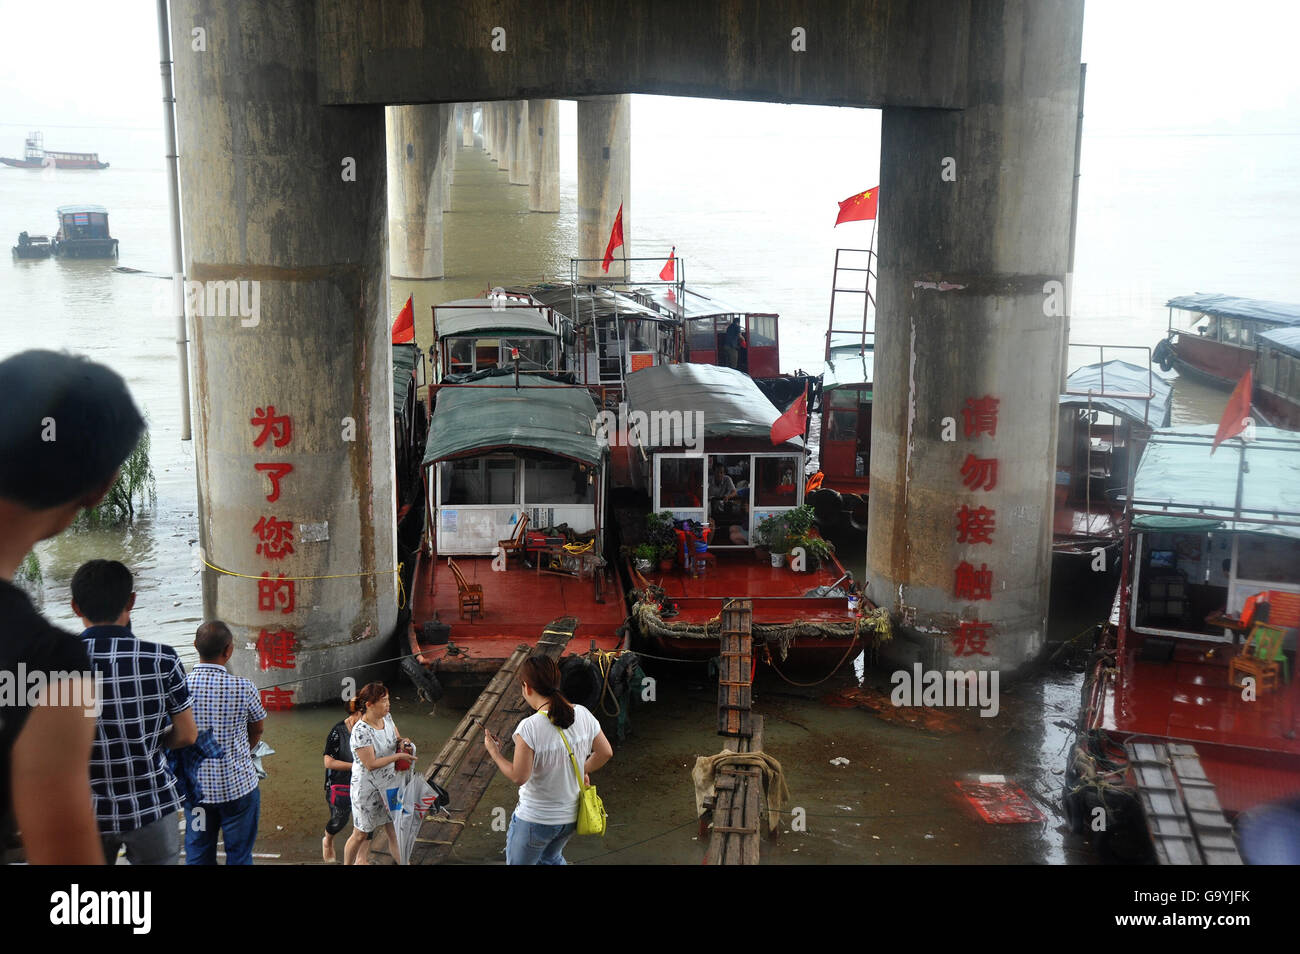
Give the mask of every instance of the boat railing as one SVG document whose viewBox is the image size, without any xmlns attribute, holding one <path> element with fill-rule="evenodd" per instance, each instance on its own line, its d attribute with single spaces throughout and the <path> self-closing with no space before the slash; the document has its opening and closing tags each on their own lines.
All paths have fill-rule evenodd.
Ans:
<svg viewBox="0 0 1300 954">
<path fill-rule="evenodd" d="M 1145 401 L 1144 410 L 1148 413 L 1150 402 L 1155 398 L 1154 381 L 1155 374 L 1152 365 L 1152 348 L 1145 346 L 1110 345 L 1083 343 L 1068 345 L 1071 352 L 1077 349 L 1097 349 L 1100 380 L 1100 389 L 1090 388 L 1072 388 L 1067 385 L 1064 394 L 1086 397 L 1103 397 Z M 1107 388 L 1105 366 L 1107 359 L 1105 353 L 1109 350 L 1113 357 L 1115 352 L 1139 352 L 1144 359 L 1139 363 L 1147 368 L 1147 391 L 1136 391 Z M 1150 424 L 1144 412 L 1144 423 Z M 1081 367 L 1090 362 L 1081 362 Z"/>
</svg>

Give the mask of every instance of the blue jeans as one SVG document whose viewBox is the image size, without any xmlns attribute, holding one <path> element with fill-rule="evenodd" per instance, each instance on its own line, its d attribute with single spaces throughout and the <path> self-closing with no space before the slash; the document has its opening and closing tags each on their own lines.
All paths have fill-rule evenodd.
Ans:
<svg viewBox="0 0 1300 954">
<path fill-rule="evenodd" d="M 567 865 L 562 855 L 563 848 L 576 831 L 576 823 L 557 825 L 547 825 L 525 821 L 512 814 L 507 834 L 506 853 L 507 865 Z"/>
<path fill-rule="evenodd" d="M 253 847 L 256 839 L 260 806 L 260 791 L 255 787 L 248 795 L 226 802 L 200 805 L 193 809 L 185 808 L 186 827 L 185 844 L 187 865 L 217 865 L 217 831 L 223 834 L 228 865 L 251 865 Z"/>
</svg>

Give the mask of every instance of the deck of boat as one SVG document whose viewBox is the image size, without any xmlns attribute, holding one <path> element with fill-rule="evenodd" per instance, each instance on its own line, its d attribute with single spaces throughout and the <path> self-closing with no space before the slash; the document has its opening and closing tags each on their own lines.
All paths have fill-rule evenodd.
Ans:
<svg viewBox="0 0 1300 954">
<path fill-rule="evenodd" d="M 796 572 L 787 567 L 773 568 L 767 559 L 759 561 L 751 550 L 715 550 L 710 551 L 714 558 L 702 576 L 692 577 L 678 569 L 667 573 L 651 572 L 643 575 L 651 582 L 662 587 L 668 598 L 676 603 L 679 612 L 673 621 L 686 622 L 704 622 L 719 615 L 723 601 L 730 598 L 752 599 L 754 619 L 763 622 L 795 619 L 843 621 L 848 618 L 845 596 L 823 597 L 805 595 L 819 586 L 829 586 L 837 581 L 839 574 L 825 569 L 808 572 Z"/>
<path fill-rule="evenodd" d="M 1138 659 L 1139 649 L 1129 649 L 1120 667 L 1121 682 L 1106 693 L 1103 727 L 1113 732 L 1193 743 L 1227 813 L 1233 814 L 1260 803 L 1300 794 L 1300 738 L 1296 738 L 1300 715 L 1300 681 L 1294 678 L 1276 691 L 1261 692 L 1253 702 L 1242 699 L 1242 689 L 1228 684 L 1228 661 L 1237 650 L 1221 645 L 1208 656 L 1208 643 L 1176 644 L 1171 659 L 1158 661 Z"/>
<path fill-rule="evenodd" d="M 568 649 L 573 652 L 586 652 L 592 645 L 601 650 L 618 649 L 624 640 L 615 633 L 626 619 L 626 606 L 616 574 L 607 573 L 602 602 L 596 602 L 593 582 L 555 573 L 539 572 L 525 566 L 517 557 L 509 559 L 507 570 L 494 571 L 492 557 L 459 557 L 454 560 L 468 583 L 482 586 L 484 614 L 465 618 L 460 616 L 457 584 L 444 556 L 431 561 L 421 556 L 417 563 L 411 594 L 413 627 L 418 635 L 422 623 L 435 617 L 451 626 L 448 645 L 423 648 L 421 661 L 432 665 L 440 673 L 449 671 L 491 674 L 508 659 L 520 643 L 535 644 L 551 620 L 567 616 L 577 618 L 578 626 Z"/>
</svg>

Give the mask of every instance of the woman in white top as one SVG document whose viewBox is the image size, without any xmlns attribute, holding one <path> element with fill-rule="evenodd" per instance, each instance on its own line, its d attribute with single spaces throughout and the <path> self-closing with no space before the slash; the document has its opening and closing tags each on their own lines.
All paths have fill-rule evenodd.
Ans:
<svg viewBox="0 0 1300 954">
<path fill-rule="evenodd" d="M 389 713 L 391 706 L 389 695 L 383 683 L 369 683 L 358 693 L 354 703 L 363 714 L 352 730 L 350 741 L 353 756 L 351 786 L 351 802 L 354 831 L 345 845 L 344 864 L 368 865 L 369 840 L 378 828 L 384 827 L 388 835 L 390 850 L 396 852 L 396 837 L 389 807 L 388 790 L 397 788 L 400 783 L 394 763 L 400 760 L 415 762 L 415 756 L 398 752 L 399 743 L 407 741 L 400 736 Z"/>
<path fill-rule="evenodd" d="M 507 864 L 567 864 L 561 852 L 575 831 L 580 793 L 575 764 L 582 767 L 583 784 L 590 784 L 589 775 L 611 760 L 613 751 L 596 718 L 584 706 L 571 704 L 559 691 L 560 672 L 554 659 L 536 654 L 522 664 L 519 677 L 524 700 L 537 712 L 519 723 L 513 737 L 515 746 L 513 763 L 504 759 L 497 740 L 485 730 L 485 748 L 503 774 L 520 787 L 519 801 L 507 830 Z"/>
</svg>

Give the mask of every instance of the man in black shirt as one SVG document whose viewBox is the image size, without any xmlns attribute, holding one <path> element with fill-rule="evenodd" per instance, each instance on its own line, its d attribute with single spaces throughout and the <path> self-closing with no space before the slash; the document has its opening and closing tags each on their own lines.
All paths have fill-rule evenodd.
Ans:
<svg viewBox="0 0 1300 954">
<path fill-rule="evenodd" d="M 73 355 L 30 350 L 0 362 L 0 392 L 7 405 L 0 417 L 0 853 L 8 848 L 16 829 L 30 862 L 45 864 L 103 864 L 104 855 L 92 807 L 88 762 L 95 731 L 94 683 L 85 651 L 77 637 L 52 626 L 36 612 L 27 596 L 10 582 L 28 552 L 39 541 L 56 535 L 69 526 L 80 509 L 97 504 L 111 488 L 120 466 L 136 444 L 145 425 L 122 379 L 109 369 Z"/>
</svg>

